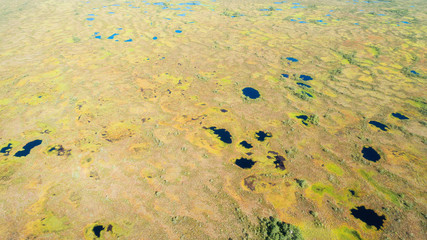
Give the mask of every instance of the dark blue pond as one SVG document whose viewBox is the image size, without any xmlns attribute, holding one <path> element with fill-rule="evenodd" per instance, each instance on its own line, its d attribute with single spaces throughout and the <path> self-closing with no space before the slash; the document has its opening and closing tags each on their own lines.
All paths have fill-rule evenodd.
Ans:
<svg viewBox="0 0 427 240">
<path fill-rule="evenodd" d="M 351 213 L 355 218 L 359 219 L 367 224 L 367 225 L 376 227 L 378 231 L 380 229 L 381 229 L 386 218 L 384 215 L 380 216 L 373 210 L 369 209 L 367 209 L 363 206 L 361 206 L 351 209 Z"/>
<path fill-rule="evenodd" d="M 7 143 L 9 144 L 5 147 L 3 147 L 0 151 L 0 153 L 2 153 L 7 156 L 12 149 L 11 145 L 12 147 L 12 144 L 11 143 Z"/>
<path fill-rule="evenodd" d="M 305 81 L 313 80 L 313 78 L 311 76 L 307 75 L 300 75 L 300 77 L 299 78 Z"/>
<path fill-rule="evenodd" d="M 260 131 L 255 133 L 255 138 L 259 141 L 263 141 L 267 138 L 271 138 L 272 136 L 272 134 L 268 132 Z"/>
<path fill-rule="evenodd" d="M 404 115 L 400 113 L 395 112 L 397 113 L 392 113 L 392 116 L 402 120 L 409 119 L 409 118 Z"/>
<path fill-rule="evenodd" d="M 289 78 L 289 74 L 281 74 L 282 77 Z"/>
<path fill-rule="evenodd" d="M 419 73 L 414 70 L 411 70 L 410 72 L 416 75 L 419 75 Z"/>
<path fill-rule="evenodd" d="M 255 163 L 255 162 L 250 159 L 242 158 L 238 159 L 235 162 L 236 165 L 244 169 L 248 169 L 252 168 Z"/>
<path fill-rule="evenodd" d="M 311 88 L 311 86 L 303 83 L 297 83 L 297 85 L 304 87 Z"/>
<path fill-rule="evenodd" d="M 252 99 L 256 99 L 260 97 L 260 93 L 255 89 L 250 87 L 245 87 L 247 88 L 242 89 L 243 94 L 248 97 Z"/>
<path fill-rule="evenodd" d="M 222 141 L 225 143 L 230 144 L 232 143 L 232 137 L 230 133 L 227 130 L 223 129 L 218 129 L 215 127 L 210 127 L 209 129 L 213 131 L 220 139 Z"/>
<path fill-rule="evenodd" d="M 240 145 L 241 145 L 246 148 L 249 149 L 253 147 L 251 144 L 246 141 L 242 141 L 241 143 L 240 141 Z"/>
<path fill-rule="evenodd" d="M 23 145 L 23 150 L 16 152 L 14 156 L 17 157 L 23 157 L 27 156 L 34 147 L 39 146 L 42 142 L 42 140 L 34 140 L 34 141 L 27 143 L 24 147 Z"/>
<path fill-rule="evenodd" d="M 305 91 L 301 91 L 301 92 L 311 98 L 313 97 L 311 94 Z"/>
<path fill-rule="evenodd" d="M 376 162 L 381 159 L 381 157 L 376 150 L 375 150 L 371 147 L 364 146 L 362 150 L 363 157 L 368 160 L 374 162 Z"/>
<path fill-rule="evenodd" d="M 296 118 L 304 120 L 304 121 L 308 119 L 308 116 L 306 115 L 298 115 L 300 116 L 296 116 Z"/>
<path fill-rule="evenodd" d="M 387 131 L 388 128 L 390 128 L 386 125 L 376 121 L 371 121 L 368 123 L 382 130 L 383 131 Z"/>
<path fill-rule="evenodd" d="M 103 231 L 105 229 L 104 226 L 100 225 L 95 225 L 92 230 L 93 230 L 93 231 L 95 235 L 95 236 L 99 238 L 101 235 L 101 231 Z"/>
<path fill-rule="evenodd" d="M 308 116 L 306 115 L 298 115 L 300 116 L 296 116 L 296 118 L 301 119 L 302 119 L 302 123 L 307 126 L 309 125 L 305 122 L 308 118 Z"/>
</svg>

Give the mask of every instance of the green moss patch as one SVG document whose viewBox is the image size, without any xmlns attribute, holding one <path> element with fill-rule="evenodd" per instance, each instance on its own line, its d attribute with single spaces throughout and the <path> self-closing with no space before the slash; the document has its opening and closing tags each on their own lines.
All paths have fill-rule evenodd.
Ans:
<svg viewBox="0 0 427 240">
<path fill-rule="evenodd" d="M 46 216 L 40 219 L 30 222 L 26 225 L 26 231 L 34 235 L 38 235 L 46 233 L 57 232 L 62 231 L 68 228 L 68 219 L 65 217 L 60 218 L 54 215 L 53 213 L 49 212 Z"/>
<path fill-rule="evenodd" d="M 332 231 L 340 238 L 338 239 L 347 240 L 362 240 L 362 238 L 358 232 L 356 230 L 345 227 L 341 227 Z"/>
<path fill-rule="evenodd" d="M 400 196 L 396 193 L 382 186 L 376 181 L 372 178 L 373 174 L 371 174 L 363 170 L 359 170 L 359 171 L 363 178 L 369 182 L 374 188 L 386 195 L 388 199 L 396 205 L 398 206 L 402 205 L 400 203 Z"/>
<path fill-rule="evenodd" d="M 328 170 L 333 173 L 339 176 L 342 176 L 344 172 L 342 168 L 337 165 L 333 163 L 329 163 L 325 165 Z"/>
</svg>

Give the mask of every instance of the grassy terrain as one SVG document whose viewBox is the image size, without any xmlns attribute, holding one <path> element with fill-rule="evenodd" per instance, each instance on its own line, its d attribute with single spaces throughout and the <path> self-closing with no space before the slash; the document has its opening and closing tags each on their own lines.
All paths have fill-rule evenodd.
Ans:
<svg viewBox="0 0 427 240">
<path fill-rule="evenodd" d="M 163 2 L 114 0 L 104 1 L 0 0 L 0 151 L 0 194 L 0 238 L 11 239 L 421 239 L 425 236 L 427 130 L 426 65 L 426 12 L 424 0 L 361 1 L 307 0 L 297 2 L 224 0 L 192 2 L 172 0 Z M 384 226 L 378 230 L 353 217 L 349 210 L 357 206 L 365 206 L 386 217 Z M 372 146 L 382 157 L 374 163 L 363 158 L 361 151 L 364 146 Z M 39 139 L 44 141 L 26 156 L 15 156 L 27 143 Z M 211 131 L 211 127 L 228 130 L 233 141 L 227 144 Z M 234 161 L 241 158 L 252 159 L 255 163 L 251 169 L 241 169 Z M 255 88 L 262 95 L 256 99 L 245 97 L 241 90 L 247 87 Z M 388 125 L 388 131 L 382 131 L 371 125 L 370 120 Z M 390 114 L 398 112 L 410 118 L 402 121 Z M 259 131 L 271 134 L 262 141 L 257 139 Z M 250 143 L 253 148 L 243 148 L 242 141 Z M 304 80 L 301 75 L 310 76 L 313 80 Z"/>
</svg>

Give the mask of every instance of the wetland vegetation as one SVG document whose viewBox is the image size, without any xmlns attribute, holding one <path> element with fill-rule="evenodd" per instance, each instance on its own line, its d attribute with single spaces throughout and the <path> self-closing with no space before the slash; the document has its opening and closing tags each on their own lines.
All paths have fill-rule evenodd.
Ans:
<svg viewBox="0 0 427 240">
<path fill-rule="evenodd" d="M 358 240 L 363 239 L 424 239 L 426 230 L 426 184 L 425 163 L 427 151 L 426 17 L 425 0 L 358 1 L 334 0 L 269 1 L 265 0 L 135 1 L 122 0 L 58 1 L 0 0 L 0 126 L 0 239 L 265 239 L 269 240 L 328 239 Z"/>
</svg>

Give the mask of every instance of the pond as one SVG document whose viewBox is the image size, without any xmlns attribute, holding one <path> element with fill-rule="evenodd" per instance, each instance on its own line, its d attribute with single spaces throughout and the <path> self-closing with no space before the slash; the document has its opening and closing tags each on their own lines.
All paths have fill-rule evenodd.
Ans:
<svg viewBox="0 0 427 240">
<path fill-rule="evenodd" d="M 351 213 L 355 218 L 359 219 L 364 222 L 369 226 L 373 226 L 377 228 L 377 230 L 382 229 L 380 228 L 384 225 L 383 224 L 386 219 L 384 215 L 380 216 L 373 210 L 369 209 L 367 209 L 363 206 L 361 206 L 351 209 Z"/>
<path fill-rule="evenodd" d="M 250 159 L 244 158 L 240 158 L 235 161 L 235 164 L 241 168 L 245 169 L 249 169 L 253 167 L 253 166 L 256 162 Z"/>
<path fill-rule="evenodd" d="M 408 117 L 400 113 L 396 112 L 397 113 L 392 113 L 392 116 L 402 120 L 410 119 Z"/>
<path fill-rule="evenodd" d="M 12 146 L 11 148 L 12 144 L 10 143 L 8 143 L 8 145 L 4 147 L 0 150 L 0 153 L 3 153 L 5 156 L 9 155 L 10 150 L 11 152 Z"/>
<path fill-rule="evenodd" d="M 305 121 L 309 118 L 308 117 L 307 115 L 300 115 L 296 116 L 296 118 L 301 119 L 303 120 L 301 122 L 306 126 L 308 126 L 308 123 Z"/>
<path fill-rule="evenodd" d="M 103 231 L 105 229 L 104 226 L 100 225 L 95 225 L 92 230 L 93 230 L 93 231 L 95 235 L 95 236 L 99 238 L 101 235 L 101 231 Z"/>
<path fill-rule="evenodd" d="M 314 80 L 313 79 L 311 76 L 307 75 L 301 75 L 298 77 L 304 81 Z"/>
<path fill-rule="evenodd" d="M 376 162 L 381 159 L 381 157 L 376 150 L 375 151 L 372 147 L 366 146 L 362 148 L 362 151 L 363 157 L 368 160 L 374 162 Z"/>
<path fill-rule="evenodd" d="M 23 148 L 23 150 L 16 152 L 14 156 L 17 157 L 24 157 L 28 155 L 33 148 L 41 144 L 42 142 L 42 140 L 34 140 L 34 141 L 27 143 Z"/>
<path fill-rule="evenodd" d="M 371 121 L 368 123 L 382 130 L 382 131 L 386 131 L 390 128 L 388 126 L 379 122 L 375 121 Z"/>
<path fill-rule="evenodd" d="M 245 148 L 249 149 L 253 147 L 251 144 L 246 141 L 242 141 L 241 143 L 240 141 L 240 145 L 241 145 Z"/>
<path fill-rule="evenodd" d="M 247 88 L 242 89 L 243 95 L 250 98 L 251 99 L 256 99 L 260 97 L 260 93 L 256 89 L 249 87 L 245 87 Z"/>
<path fill-rule="evenodd" d="M 259 141 L 263 141 L 267 138 L 273 137 L 272 136 L 272 134 L 268 132 L 260 131 L 255 133 L 255 138 Z"/>
<path fill-rule="evenodd" d="M 304 87 L 311 88 L 311 86 L 303 83 L 299 83 L 298 81 L 297 85 Z"/>
<path fill-rule="evenodd" d="M 232 137 L 230 133 L 225 129 L 218 129 L 215 127 L 210 127 L 209 129 L 213 131 L 213 133 L 217 135 L 221 141 L 225 142 L 223 143 L 231 144 L 232 142 Z"/>
</svg>

